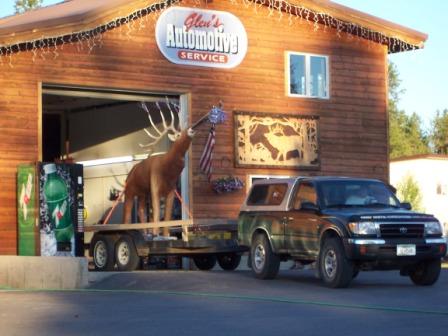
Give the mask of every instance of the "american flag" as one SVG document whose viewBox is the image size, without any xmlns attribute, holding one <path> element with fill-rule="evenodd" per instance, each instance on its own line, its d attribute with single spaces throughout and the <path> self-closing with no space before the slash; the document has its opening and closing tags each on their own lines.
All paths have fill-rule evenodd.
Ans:
<svg viewBox="0 0 448 336">
<path fill-rule="evenodd" d="M 215 143 L 215 129 L 214 125 L 213 125 L 210 130 L 206 143 L 204 150 L 200 159 L 200 169 L 206 174 L 209 181 L 211 180 L 212 167 L 213 151 Z"/>
</svg>

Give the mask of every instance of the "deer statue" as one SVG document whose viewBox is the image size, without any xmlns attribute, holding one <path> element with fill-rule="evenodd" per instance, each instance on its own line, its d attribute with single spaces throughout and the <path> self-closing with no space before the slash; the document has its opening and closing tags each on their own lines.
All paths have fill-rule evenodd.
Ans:
<svg viewBox="0 0 448 336">
<path fill-rule="evenodd" d="M 162 110 L 158 105 L 163 125 L 163 130 L 159 130 L 153 121 L 149 110 L 143 102 L 142 107 L 147 113 L 152 128 L 156 135 L 145 129 L 146 134 L 150 137 L 152 141 L 140 147 L 146 147 L 155 146 L 166 134 L 173 143 L 168 152 L 161 154 L 150 156 L 137 164 L 133 167 L 127 176 L 124 193 L 125 199 L 123 219 L 123 223 L 130 223 L 131 219 L 131 214 L 134 198 L 138 197 L 138 216 L 141 223 L 145 222 L 145 207 L 148 196 L 150 197 L 152 206 L 153 222 L 160 222 L 160 203 L 161 199 L 165 198 L 165 211 L 164 220 L 170 220 L 172 215 L 176 183 L 184 167 L 185 160 L 184 157 L 191 143 L 195 133 L 192 127 L 182 130 L 176 128 L 174 114 L 170 104 L 167 103 L 171 116 L 171 120 L 168 125 Z M 163 228 L 163 236 L 169 236 L 169 232 L 168 228 Z M 153 234 L 159 235 L 159 228 L 155 228 Z"/>
</svg>

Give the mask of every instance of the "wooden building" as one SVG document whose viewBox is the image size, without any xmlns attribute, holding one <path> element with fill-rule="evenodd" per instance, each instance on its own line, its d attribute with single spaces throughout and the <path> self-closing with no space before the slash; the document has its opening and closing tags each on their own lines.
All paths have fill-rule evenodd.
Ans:
<svg viewBox="0 0 448 336">
<path fill-rule="evenodd" d="M 66 143 L 70 143 L 69 154 L 78 161 L 131 155 L 135 159 L 144 152 L 139 146 L 122 146 L 123 142 L 138 144 L 141 140 L 142 128 L 151 126 L 137 105 L 137 101 L 156 102 L 173 101 L 178 108 L 181 124 L 186 125 L 195 122 L 221 100 L 228 120 L 216 126 L 212 179 L 229 176 L 237 177 L 247 185 L 255 176 L 328 175 L 364 176 L 388 181 L 387 54 L 422 48 L 426 35 L 326 0 L 247 0 L 182 1 L 174 0 L 111 0 L 105 1 L 73 0 L 0 20 L 0 254 L 17 254 L 17 166 L 23 162 L 49 161 L 66 153 Z M 236 217 L 246 190 L 217 194 L 199 168 L 199 162 L 208 134 L 209 126 L 201 125 L 188 155 L 189 160 L 183 178 L 182 193 L 194 217 Z M 108 150 L 101 146 L 109 142 Z"/>
</svg>

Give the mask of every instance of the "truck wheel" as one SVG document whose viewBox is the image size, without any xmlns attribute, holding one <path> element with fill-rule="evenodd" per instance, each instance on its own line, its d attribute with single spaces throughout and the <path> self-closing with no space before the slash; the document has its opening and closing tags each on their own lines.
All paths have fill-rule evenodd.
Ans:
<svg viewBox="0 0 448 336">
<path fill-rule="evenodd" d="M 196 267 L 200 270 L 202 270 L 206 271 L 212 269 L 216 264 L 216 256 L 212 255 L 204 255 L 200 256 L 197 256 L 193 258 L 194 263 Z"/>
<path fill-rule="evenodd" d="M 231 271 L 235 270 L 239 265 L 241 260 L 241 255 L 234 253 L 230 253 L 228 254 L 218 255 L 217 258 L 219 266 L 224 270 Z"/>
<path fill-rule="evenodd" d="M 275 278 L 278 273 L 280 264 L 280 257 L 273 253 L 271 246 L 265 234 L 257 234 L 253 240 L 251 247 L 251 262 L 252 270 L 257 278 L 262 279 L 271 279 Z"/>
<path fill-rule="evenodd" d="M 131 237 L 127 235 L 123 235 L 118 241 L 116 245 L 115 252 L 116 261 L 117 265 L 119 271 L 132 271 L 136 269 L 140 262 L 140 260 L 138 256 L 135 248 L 134 243 Z"/>
<path fill-rule="evenodd" d="M 323 246 L 319 255 L 319 265 L 321 278 L 328 287 L 335 288 L 340 288 L 347 287 L 350 283 L 354 274 L 354 267 L 352 262 L 346 258 L 343 247 L 339 239 L 335 238 L 329 238 L 324 241 Z"/>
<path fill-rule="evenodd" d="M 95 270 L 100 271 L 112 271 L 114 267 L 115 262 L 114 255 L 114 240 L 112 237 L 105 235 L 95 235 L 91 242 L 91 246 L 93 246 L 92 251 L 92 256 L 94 264 Z"/>
<path fill-rule="evenodd" d="M 421 286 L 429 286 L 434 284 L 438 280 L 441 270 L 441 259 L 432 259 L 434 260 L 429 260 L 421 262 L 414 269 L 410 270 L 409 275 L 414 284 Z"/>
</svg>

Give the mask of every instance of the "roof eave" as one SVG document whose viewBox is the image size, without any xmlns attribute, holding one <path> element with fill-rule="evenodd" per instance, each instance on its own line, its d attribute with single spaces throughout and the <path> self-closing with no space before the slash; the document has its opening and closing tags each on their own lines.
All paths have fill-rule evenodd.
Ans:
<svg viewBox="0 0 448 336">
<path fill-rule="evenodd" d="M 55 36 L 62 36 L 87 31 L 101 24 L 113 20 L 122 13 L 130 14 L 137 6 L 148 7 L 148 1 L 142 0 L 127 1 L 123 0 L 110 0 L 92 10 L 85 12 L 79 12 L 73 15 L 69 14 L 48 20 L 15 25 L 11 24 L 0 29 L 0 44 L 3 48 Z M 420 32 L 336 3 L 328 0 L 290 0 L 290 5 L 298 7 L 304 7 L 316 13 L 325 13 L 340 21 L 354 24 L 389 37 L 384 41 L 377 40 L 373 42 L 387 45 L 389 53 L 422 48 L 429 35 Z M 269 6 L 282 6 L 282 3 L 271 0 L 265 0 L 264 5 Z M 0 20 L 0 25 L 5 22 L 12 23 L 16 16 Z M 46 8 L 42 8 L 32 12 L 36 13 Z M 53 9 L 59 5 L 65 5 L 61 3 L 53 6 Z M 395 48 L 396 41 L 401 46 Z M 361 37 L 370 41 L 370 37 Z M 173 0 L 174 3 L 182 0 Z"/>
<path fill-rule="evenodd" d="M 403 41 L 416 48 L 423 48 L 425 42 L 428 38 L 427 34 L 421 32 L 363 12 L 351 8 L 328 0 L 291 0 L 291 2 L 299 6 L 303 6 L 318 12 L 326 12 L 340 20 L 357 24 L 363 27 L 376 31 L 381 32 L 394 39 Z M 388 52 L 393 53 L 402 50 L 391 50 Z"/>
</svg>

